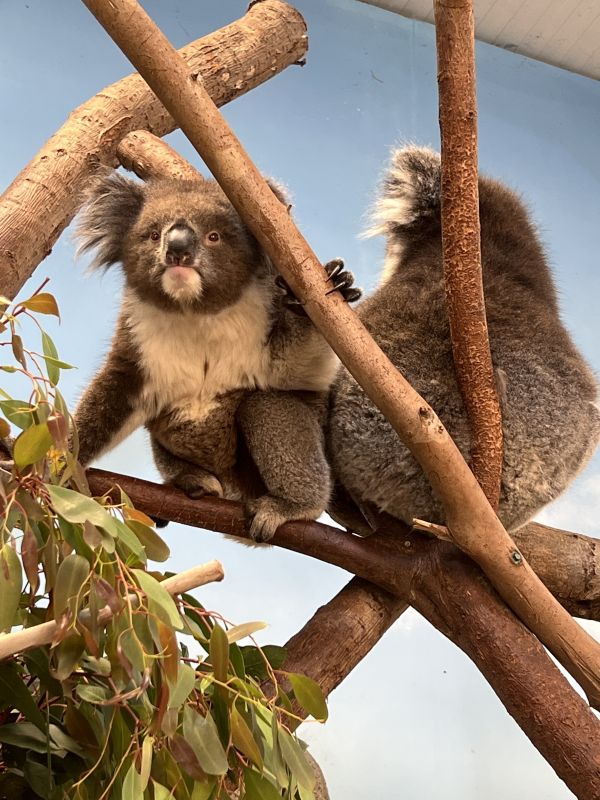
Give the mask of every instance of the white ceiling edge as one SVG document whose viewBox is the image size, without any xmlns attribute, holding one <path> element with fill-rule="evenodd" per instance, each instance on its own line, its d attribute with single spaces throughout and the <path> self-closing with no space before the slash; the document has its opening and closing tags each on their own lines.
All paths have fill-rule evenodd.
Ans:
<svg viewBox="0 0 600 800">
<path fill-rule="evenodd" d="M 596 80 L 600 80 L 600 0 L 475 0 L 476 36 L 479 40 Z M 379 7 L 406 17 L 433 23 L 433 0 L 360 0 L 360 2 Z"/>
</svg>

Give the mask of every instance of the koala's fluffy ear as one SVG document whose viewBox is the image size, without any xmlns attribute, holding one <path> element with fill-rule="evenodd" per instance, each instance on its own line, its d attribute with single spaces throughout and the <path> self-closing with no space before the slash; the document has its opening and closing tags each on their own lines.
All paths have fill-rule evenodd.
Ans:
<svg viewBox="0 0 600 800">
<path fill-rule="evenodd" d="M 95 251 L 94 257 L 90 265 L 91 269 L 100 268 L 107 268 L 122 261 L 122 245 L 128 230 L 135 222 L 143 205 L 144 197 L 143 185 L 122 176 L 116 172 L 110 171 L 98 177 L 86 193 L 86 201 L 80 213 L 75 235 L 79 242 L 78 255 L 90 251 Z"/>
</svg>

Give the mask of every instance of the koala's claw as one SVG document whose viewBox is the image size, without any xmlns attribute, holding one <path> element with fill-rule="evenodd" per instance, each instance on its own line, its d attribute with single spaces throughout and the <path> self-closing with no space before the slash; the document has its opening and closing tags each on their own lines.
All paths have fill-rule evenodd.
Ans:
<svg viewBox="0 0 600 800">
<path fill-rule="evenodd" d="M 350 303 L 355 302 L 361 298 L 362 294 L 362 290 L 354 285 L 354 276 L 352 272 L 344 269 L 344 263 L 343 259 L 337 258 L 325 264 L 325 268 L 328 273 L 328 280 L 332 282 L 332 288 L 326 292 L 327 295 L 336 291 L 340 291 L 345 301 Z"/>
<path fill-rule="evenodd" d="M 346 302 L 353 303 L 360 299 L 362 295 L 362 290 L 354 285 L 354 277 L 353 273 L 344 269 L 344 261 L 340 258 L 336 258 L 326 263 L 324 267 L 328 275 L 328 280 L 333 283 L 332 288 L 325 293 L 330 294 L 336 291 L 340 292 Z M 288 284 L 282 276 L 278 275 L 275 279 L 276 286 L 284 292 L 283 301 L 284 306 L 294 313 L 301 315 L 305 315 L 303 303 L 294 295 Z"/>
<path fill-rule="evenodd" d="M 222 485 L 218 478 L 210 473 L 205 471 L 183 473 L 179 475 L 174 479 L 173 483 L 192 499 L 199 499 L 204 496 L 215 496 L 222 497 L 224 492 Z"/>
</svg>

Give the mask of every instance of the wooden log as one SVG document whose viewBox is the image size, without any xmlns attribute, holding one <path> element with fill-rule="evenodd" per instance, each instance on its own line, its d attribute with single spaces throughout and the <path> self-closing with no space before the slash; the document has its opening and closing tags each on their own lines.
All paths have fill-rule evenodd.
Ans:
<svg viewBox="0 0 600 800">
<path fill-rule="evenodd" d="M 202 176 L 191 164 L 164 141 L 148 131 L 141 130 L 130 133 L 121 140 L 117 146 L 117 156 L 122 166 L 144 180 L 166 178 L 176 180 L 201 180 Z"/>
<path fill-rule="evenodd" d="M 48 644 L 52 642 L 59 628 L 58 622 L 52 620 L 47 622 L 17 631 L 0 635 L 0 661 L 31 648 Z M 167 578 L 161 584 L 171 595 L 175 595 L 187 592 L 211 582 L 221 581 L 224 576 L 222 565 L 215 560 L 190 569 Z M 97 624 L 106 625 L 114 615 L 114 611 L 107 605 L 98 612 Z M 90 616 L 88 611 L 84 610 L 79 614 L 83 621 L 89 620 Z M 138 603 L 136 595 L 130 595 L 129 600 L 132 604 Z M 76 633 L 74 626 L 67 634 Z"/>
<path fill-rule="evenodd" d="M 453 541 L 480 565 L 488 577 L 509 605 L 580 684 L 593 705 L 600 708 L 600 644 L 573 620 L 545 588 L 500 523 L 477 481 L 438 417 L 381 351 L 338 292 L 327 295 L 327 275 L 318 260 L 252 162 L 199 81 L 195 80 L 186 63 L 135 0 L 82 0 L 169 109 L 237 209 L 321 331 L 369 397 L 378 406 L 417 459 L 445 507 L 447 525 Z"/>
<path fill-rule="evenodd" d="M 288 653 L 284 668 L 311 675 L 328 695 L 374 645 L 409 603 L 458 646 L 475 662 L 513 718 L 580 800 L 600 797 L 600 721 L 563 677 L 537 640 L 502 602 L 475 565 L 450 544 L 420 536 L 396 521 L 388 520 L 394 534 L 374 534 L 367 540 L 319 523 L 289 522 L 278 529 L 272 543 L 360 574 L 321 610 L 287 643 Z M 97 470 L 87 471 L 93 493 L 120 495 L 114 484 L 121 486 L 137 507 L 148 513 L 183 523 L 248 538 L 240 504 L 209 497 L 192 501 L 176 489 Z M 553 529 L 547 539 L 561 542 L 560 553 L 575 536 L 575 546 L 585 558 L 582 570 L 597 571 L 600 551 L 588 549 L 587 538 Z M 549 581 L 563 582 L 557 573 L 563 568 L 554 554 L 546 561 Z M 545 534 L 543 526 L 531 525 L 535 540 Z"/>
<path fill-rule="evenodd" d="M 470 423 L 472 440 L 470 455 L 472 469 L 493 508 L 497 510 L 500 494 L 503 453 L 503 436 L 501 415 L 490 351 L 483 288 L 480 237 L 477 148 L 477 109 L 475 79 L 474 22 L 472 0 L 452 1 L 434 0 L 436 34 L 439 96 L 439 120 L 441 136 L 441 219 L 443 266 L 454 363 L 458 382 Z"/>
<path fill-rule="evenodd" d="M 144 128 L 161 137 L 176 129 L 177 123 L 139 75 L 131 75 L 111 85 L 72 112 L 67 121 L 20 173 L 0 198 L 0 294 L 13 298 L 41 260 L 47 256 L 59 236 L 78 210 L 84 188 L 99 165 L 116 165 L 116 145 L 129 132 Z M 263 0 L 251 7 L 243 18 L 209 35 L 194 41 L 179 51 L 187 66 L 188 74 L 196 76 L 218 106 L 239 97 L 303 58 L 307 48 L 306 26 L 299 12 L 280 0 Z"/>
</svg>

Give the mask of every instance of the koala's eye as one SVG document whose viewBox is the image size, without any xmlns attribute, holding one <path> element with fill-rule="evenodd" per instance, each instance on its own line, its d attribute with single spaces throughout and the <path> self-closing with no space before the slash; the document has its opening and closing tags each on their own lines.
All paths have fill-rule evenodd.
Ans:
<svg viewBox="0 0 600 800">
<path fill-rule="evenodd" d="M 211 231 L 206 235 L 205 240 L 207 243 L 211 244 L 215 244 L 219 242 L 221 238 L 219 233 L 216 231 Z"/>
<path fill-rule="evenodd" d="M 150 236 L 151 240 L 154 241 L 158 241 L 160 238 L 160 232 L 157 230 L 152 230 Z"/>
</svg>

